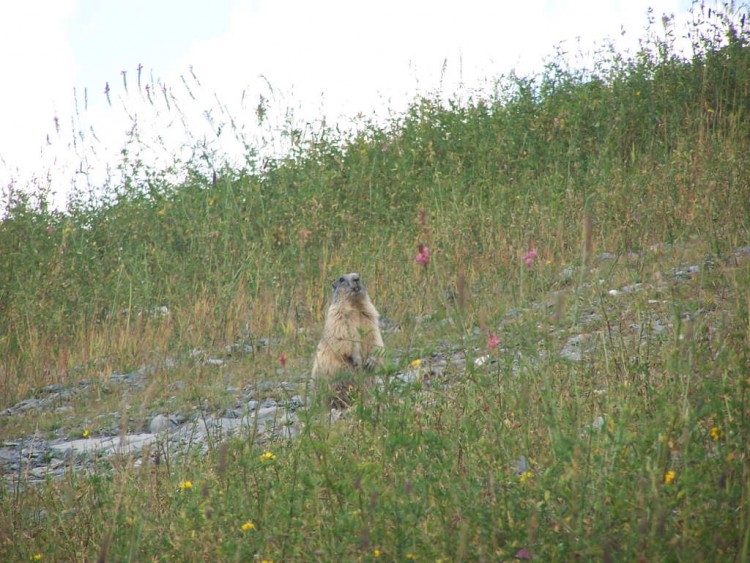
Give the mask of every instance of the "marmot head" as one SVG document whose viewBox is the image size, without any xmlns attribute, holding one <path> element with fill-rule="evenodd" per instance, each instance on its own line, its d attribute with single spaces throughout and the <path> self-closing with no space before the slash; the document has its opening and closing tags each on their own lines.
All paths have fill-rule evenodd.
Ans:
<svg viewBox="0 0 750 563">
<path fill-rule="evenodd" d="M 360 279 L 360 275 L 357 273 L 350 273 L 343 275 L 333 282 L 333 302 L 343 298 L 354 299 L 354 298 L 358 299 L 367 295 L 366 290 Z"/>
</svg>

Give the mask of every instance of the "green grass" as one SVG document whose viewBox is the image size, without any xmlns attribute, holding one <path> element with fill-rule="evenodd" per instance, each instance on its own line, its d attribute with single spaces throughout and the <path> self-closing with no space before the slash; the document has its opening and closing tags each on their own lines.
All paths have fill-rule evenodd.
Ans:
<svg viewBox="0 0 750 563">
<path fill-rule="evenodd" d="M 495 97 L 464 100 L 421 99 L 386 125 L 370 124 L 348 137 L 322 127 L 293 145 L 288 157 L 239 169 L 208 170 L 196 161 L 178 186 L 125 160 L 126 180 L 98 203 L 78 201 L 64 213 L 50 211 L 45 202 L 15 194 L 0 227 L 0 409 L 11 405 L 46 385 L 91 380 L 91 390 L 74 398 L 75 416 L 57 421 L 53 415 L 0 418 L 0 435 L 10 439 L 32 431 L 78 436 L 84 427 L 97 434 L 113 426 L 136 429 L 154 412 L 188 412 L 203 403 L 216 410 L 231 404 L 230 389 L 267 380 L 305 381 L 333 279 L 342 272 L 360 271 L 379 311 L 402 329 L 385 335 L 389 373 L 421 357 L 423 369 L 450 351 L 465 359 L 465 368 L 450 363 L 441 375 L 414 384 L 367 388 L 336 425 L 319 406 L 302 411 L 302 434 L 294 440 L 257 446 L 245 437 L 173 463 L 120 461 L 92 476 L 76 475 L 16 494 L 0 489 L 0 553 L 3 559 L 104 560 L 376 560 L 510 560 L 524 548 L 537 560 L 746 560 L 750 552 L 750 404 L 750 259 L 733 251 L 750 242 L 750 34 L 741 9 L 734 17 L 715 12 L 693 30 L 694 54 L 688 59 L 676 55 L 667 39 L 649 38 L 632 60 L 606 51 L 587 71 L 571 69 L 558 54 L 539 76 L 501 78 Z M 176 358 L 176 367 L 156 369 L 143 390 L 108 389 L 106 377 Z M 569 338 L 580 335 L 590 350 L 579 363 L 559 356 Z M 188 360 L 196 347 L 227 361 L 220 370 Z M 413 262 L 420 241 L 432 249 L 427 269 Z M 255 345 L 253 354 L 225 356 L 233 344 Z M 686 281 L 671 271 L 695 264 L 701 268 Z M 532 246 L 540 256 L 528 269 L 520 257 Z M 487 350 L 488 331 L 500 334 L 500 350 Z M 641 290 L 614 296 L 607 292 L 637 283 Z M 517 475 L 521 455 L 528 461 L 527 474 Z M 287 358 L 286 372 L 277 373 L 281 353 Z M 656 319 L 670 326 L 661 333 L 652 328 Z M 488 354 L 496 361 L 475 365 L 474 360 Z"/>
</svg>

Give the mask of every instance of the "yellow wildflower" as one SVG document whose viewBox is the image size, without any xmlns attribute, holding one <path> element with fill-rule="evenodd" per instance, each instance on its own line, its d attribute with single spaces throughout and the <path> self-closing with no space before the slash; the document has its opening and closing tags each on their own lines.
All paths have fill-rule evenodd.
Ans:
<svg viewBox="0 0 750 563">
<path fill-rule="evenodd" d="M 406 559 L 413 560 L 417 559 L 416 558 L 415 555 L 411 552 L 407 552 L 406 555 Z"/>
<path fill-rule="evenodd" d="M 676 475 L 675 471 L 671 470 L 669 470 L 665 475 L 664 479 L 664 483 L 668 485 L 672 483 L 675 479 Z"/>
<path fill-rule="evenodd" d="M 262 462 L 271 461 L 276 459 L 276 458 L 275 454 L 269 451 L 264 453 L 260 456 L 261 463 Z"/>
<path fill-rule="evenodd" d="M 193 486 L 191 481 L 187 480 L 185 481 L 181 481 L 179 484 L 179 488 L 183 490 L 189 489 Z"/>
<path fill-rule="evenodd" d="M 710 434 L 714 441 L 718 441 L 723 438 L 723 433 L 721 429 L 715 426 L 710 429 Z"/>
<path fill-rule="evenodd" d="M 521 484 L 524 484 L 531 480 L 533 476 L 533 473 L 529 471 L 526 471 L 520 474 L 519 480 Z"/>
<path fill-rule="evenodd" d="M 381 551 L 377 548 L 373 550 L 373 556 L 377 558 L 378 557 L 380 557 L 381 553 Z"/>
<path fill-rule="evenodd" d="M 157 214 L 160 216 L 165 216 L 167 212 L 166 208 L 162 208 L 157 211 Z"/>
<path fill-rule="evenodd" d="M 90 434 L 89 430 L 87 428 L 84 428 L 83 432 L 82 430 L 82 437 L 84 438 L 88 438 Z"/>
<path fill-rule="evenodd" d="M 413 368 L 417 368 L 421 366 L 422 360 L 420 359 L 414 359 L 410 364 L 411 367 Z"/>
<path fill-rule="evenodd" d="M 246 532 L 247 531 L 256 529 L 255 525 L 252 521 L 248 521 L 241 525 L 241 530 Z"/>
<path fill-rule="evenodd" d="M 42 560 L 42 554 L 40 553 L 36 553 L 38 554 L 34 554 L 31 559 L 36 561 L 41 560 Z"/>
</svg>

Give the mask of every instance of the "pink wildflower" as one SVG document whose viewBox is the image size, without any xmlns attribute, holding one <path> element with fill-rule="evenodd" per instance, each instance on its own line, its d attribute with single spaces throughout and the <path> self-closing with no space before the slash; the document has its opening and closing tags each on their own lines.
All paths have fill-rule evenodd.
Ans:
<svg viewBox="0 0 750 563">
<path fill-rule="evenodd" d="M 281 363 L 282 368 L 285 367 L 286 362 L 286 358 L 284 354 L 283 353 L 278 357 L 280 365 Z"/>
<path fill-rule="evenodd" d="M 426 267 L 429 262 L 430 256 L 430 252 L 428 247 L 423 244 L 418 244 L 418 253 L 415 258 L 415 261 L 421 266 Z"/>
<path fill-rule="evenodd" d="M 514 558 L 524 560 L 530 560 L 531 558 L 531 554 L 528 549 L 524 548 L 520 548 L 516 553 L 514 557 Z"/>
<path fill-rule="evenodd" d="M 491 331 L 490 330 L 487 340 L 487 347 L 491 349 L 496 349 L 500 342 L 500 338 L 499 337 L 495 332 Z"/>
<path fill-rule="evenodd" d="M 528 252 L 524 253 L 521 258 L 525 263 L 528 269 L 532 267 L 538 255 L 536 250 L 532 247 Z"/>
</svg>

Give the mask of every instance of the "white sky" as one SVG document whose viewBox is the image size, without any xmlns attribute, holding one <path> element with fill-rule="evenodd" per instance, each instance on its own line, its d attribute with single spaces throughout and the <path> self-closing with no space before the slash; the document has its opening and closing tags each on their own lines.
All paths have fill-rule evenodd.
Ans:
<svg viewBox="0 0 750 563">
<path fill-rule="evenodd" d="M 664 13 L 687 17 L 691 0 L 549 0 L 501 1 L 387 0 L 373 1 L 337 0 L 28 0 L 0 2 L 0 190 L 4 197 L 12 177 L 23 186 L 32 175 L 45 176 L 48 167 L 56 170 L 52 188 L 61 203 L 70 188 L 65 176 L 72 176 L 84 156 L 97 183 L 104 162 L 115 166 L 134 116 L 156 145 L 177 143 L 186 128 L 198 138 L 206 132 L 206 121 L 200 112 L 210 109 L 214 118 L 224 122 L 230 114 L 247 134 L 257 123 L 253 114 L 261 93 L 278 113 L 291 106 L 301 122 L 327 115 L 329 122 L 363 113 L 381 115 L 389 108 L 398 112 L 421 91 L 470 92 L 515 69 L 523 74 L 538 70 L 560 41 L 573 52 L 579 37 L 585 48 L 607 37 L 632 50 L 643 35 L 648 7 L 653 7 L 657 20 Z M 142 83 L 165 84 L 180 101 L 181 113 L 159 101 L 150 105 L 136 87 L 137 65 L 143 65 Z M 197 100 L 188 99 L 181 77 L 185 76 Z M 127 71 L 128 93 L 124 90 L 121 71 Z M 109 82 L 111 107 L 104 94 L 105 84 Z M 73 93 L 75 88 L 79 102 L 76 115 Z M 218 100 L 226 107 L 227 115 L 222 116 Z M 189 75 L 192 66 L 200 86 Z"/>
</svg>

